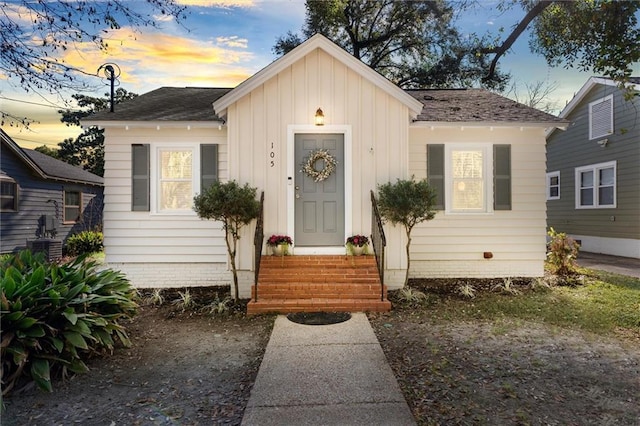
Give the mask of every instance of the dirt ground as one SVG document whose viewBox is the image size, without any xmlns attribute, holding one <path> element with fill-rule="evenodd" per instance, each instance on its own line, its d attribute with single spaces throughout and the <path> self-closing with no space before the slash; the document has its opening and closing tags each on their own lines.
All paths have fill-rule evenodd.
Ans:
<svg viewBox="0 0 640 426">
<path fill-rule="evenodd" d="M 508 321 L 473 323 L 433 318 L 427 309 L 420 313 L 410 309 L 396 309 L 390 313 L 369 315 L 370 320 L 418 423 L 422 425 L 590 425 L 640 425 L 640 345 L 638 340 L 599 336 L 523 322 Z M 247 318 L 241 315 L 216 316 L 183 312 L 170 304 L 160 308 L 145 307 L 129 326 L 133 347 L 118 349 L 112 356 L 91 360 L 89 373 L 54 383 L 54 393 L 47 394 L 32 387 L 5 399 L 1 425 L 239 425 L 273 325 L 273 316 Z"/>
<path fill-rule="evenodd" d="M 640 333 L 615 336 L 604 336 L 507 318 L 496 321 L 465 322 L 451 319 L 448 312 L 438 317 L 426 309 L 397 308 L 390 313 L 368 315 L 370 321 L 414 415 L 420 425 L 640 425 Z"/>
<path fill-rule="evenodd" d="M 161 307 L 143 307 L 128 328 L 133 347 L 117 349 L 113 355 L 91 360 L 89 373 L 75 376 L 65 382 L 54 382 L 54 393 L 48 394 L 33 387 L 4 399 L 5 409 L 1 418 L 2 426 L 17 425 L 234 425 L 240 424 L 273 324 L 274 316 L 246 318 L 242 315 L 215 316 L 205 313 L 182 312 L 178 307 L 169 303 Z"/>
</svg>

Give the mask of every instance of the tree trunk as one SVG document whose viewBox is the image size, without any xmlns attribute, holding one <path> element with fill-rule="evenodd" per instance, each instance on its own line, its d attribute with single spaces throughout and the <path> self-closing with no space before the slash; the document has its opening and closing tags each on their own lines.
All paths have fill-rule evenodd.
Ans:
<svg viewBox="0 0 640 426">
<path fill-rule="evenodd" d="M 236 239 L 233 235 L 233 233 L 226 229 L 225 239 L 229 256 L 230 256 L 230 260 L 233 277 L 234 291 L 234 300 L 238 301 L 239 297 L 238 280 L 237 275 L 235 258 L 236 256 L 236 247 L 237 243 Z M 229 240 L 231 237 L 233 240 L 233 246 L 232 248 Z"/>
<path fill-rule="evenodd" d="M 407 238 L 406 250 L 407 262 L 407 267 L 405 276 L 404 285 L 402 286 L 407 286 L 408 284 L 409 275 L 410 263 L 410 254 L 411 236 L 410 238 L 411 230 L 409 229 L 406 230 Z"/>
</svg>

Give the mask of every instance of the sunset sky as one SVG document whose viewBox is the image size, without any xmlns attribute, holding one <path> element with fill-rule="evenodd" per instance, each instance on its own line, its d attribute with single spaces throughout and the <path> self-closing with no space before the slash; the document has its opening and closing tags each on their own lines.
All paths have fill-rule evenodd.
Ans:
<svg viewBox="0 0 640 426">
<path fill-rule="evenodd" d="M 109 52 L 99 52 L 93 44 L 81 44 L 65 53 L 65 61 L 90 73 L 95 73 L 101 65 L 108 62 L 117 64 L 121 71 L 119 85 L 129 91 L 141 94 L 162 86 L 234 87 L 276 59 L 272 51 L 276 38 L 290 30 L 298 32 L 304 22 L 305 10 L 303 1 L 178 0 L 189 5 L 187 20 L 180 24 L 164 17 L 157 17 L 158 28 L 123 28 L 116 30 L 108 30 Z M 28 117 L 41 123 L 31 124 L 30 129 L 5 124 L 3 128 L 19 145 L 30 148 L 44 144 L 53 147 L 66 138 L 77 136 L 81 130 L 76 127 L 67 127 L 61 124 L 57 109 L 63 107 L 63 102 L 54 96 L 24 92 L 17 82 L 8 80 L 0 73 L 0 109 L 21 117 Z M 522 37 L 509 55 L 502 59 L 501 66 L 504 71 L 509 71 L 520 86 L 537 81 L 555 82 L 559 85 L 552 98 L 561 109 L 586 81 L 591 74 L 547 66 L 543 57 L 529 53 L 527 37 Z M 459 26 L 466 31 L 482 34 L 488 31 L 496 34 L 501 26 L 507 31 L 525 14 L 519 9 L 503 14 L 495 10 L 496 1 L 481 1 L 481 7 L 460 17 Z M 87 94 L 100 97 L 108 92 L 108 83 L 96 77 L 91 83 L 96 85 L 96 91 Z M 137 11 L 144 7 L 144 2 L 131 0 Z"/>
</svg>

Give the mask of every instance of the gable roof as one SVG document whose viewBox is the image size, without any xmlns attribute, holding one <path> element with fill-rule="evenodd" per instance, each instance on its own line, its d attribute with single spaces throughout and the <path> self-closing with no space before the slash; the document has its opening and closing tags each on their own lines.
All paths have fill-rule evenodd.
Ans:
<svg viewBox="0 0 640 426">
<path fill-rule="evenodd" d="M 413 122 L 440 122 L 472 123 L 481 122 L 485 124 L 499 124 L 532 123 L 547 126 L 561 126 L 567 123 L 563 120 L 555 116 L 517 102 L 505 97 L 483 89 L 423 89 L 406 91 L 423 104 L 423 109 Z"/>
<path fill-rule="evenodd" d="M 581 102 L 596 85 L 603 85 L 617 87 L 618 83 L 609 78 L 591 76 L 569 103 L 564 108 L 559 115 L 559 117 L 564 118 L 568 116 Z M 627 86 L 633 90 L 640 90 L 640 77 L 630 77 Z"/>
<path fill-rule="evenodd" d="M 222 122 L 223 120 L 214 113 L 212 103 L 230 91 L 230 88 L 161 87 L 132 99 L 116 105 L 113 113 L 106 110 L 97 112 L 84 121 L 88 123 L 100 122 L 129 121 L 183 121 Z"/>
<path fill-rule="evenodd" d="M 316 34 L 285 55 L 279 58 L 243 82 L 231 91 L 214 102 L 214 109 L 217 114 L 222 117 L 226 115 L 226 111 L 229 106 L 296 62 L 315 50 L 320 49 L 341 62 L 346 66 L 400 102 L 408 107 L 413 116 L 420 113 L 422 105 L 400 88 L 359 60 L 321 34 Z"/>
<path fill-rule="evenodd" d="M 74 183 L 102 186 L 104 181 L 102 177 L 98 176 L 83 169 L 53 158 L 45 154 L 18 146 L 1 128 L 0 130 L 0 140 L 2 141 L 3 149 L 8 149 L 21 159 L 25 165 L 41 178 Z"/>
</svg>

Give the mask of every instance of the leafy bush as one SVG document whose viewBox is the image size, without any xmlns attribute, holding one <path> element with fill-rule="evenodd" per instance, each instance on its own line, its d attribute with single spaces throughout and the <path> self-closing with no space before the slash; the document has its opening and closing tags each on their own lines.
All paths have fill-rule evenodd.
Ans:
<svg viewBox="0 0 640 426">
<path fill-rule="evenodd" d="M 68 255 L 79 255 L 99 252 L 103 250 L 103 235 L 101 232 L 89 231 L 83 231 L 83 232 L 70 236 L 66 242 L 66 247 Z"/>
<path fill-rule="evenodd" d="M 47 263 L 41 253 L 35 255 L 27 250 L 3 259 L 0 265 L 0 311 L 2 317 L 0 327 L 2 338 L 0 348 L 2 366 L 0 373 L 3 395 L 7 394 L 21 379 L 33 379 L 41 389 L 52 391 L 51 377 L 87 371 L 84 359 L 91 355 L 113 349 L 117 341 L 128 347 L 130 343 L 126 331 L 119 321 L 133 317 L 137 306 L 134 300 L 136 293 L 122 273 L 109 270 L 96 271 L 96 262 L 87 262 L 84 255 L 69 263 L 59 265 Z"/>
<path fill-rule="evenodd" d="M 569 237 L 564 233 L 557 233 L 552 226 L 548 233 L 550 240 L 548 247 L 547 260 L 552 268 L 552 272 L 561 276 L 575 275 L 577 266 L 576 261 L 579 249 L 579 245 L 576 241 Z"/>
</svg>

